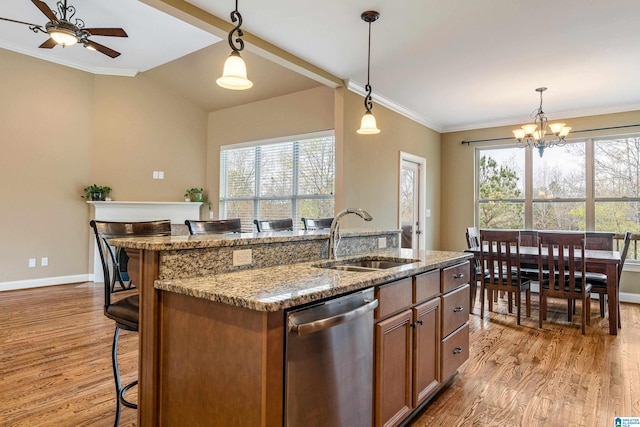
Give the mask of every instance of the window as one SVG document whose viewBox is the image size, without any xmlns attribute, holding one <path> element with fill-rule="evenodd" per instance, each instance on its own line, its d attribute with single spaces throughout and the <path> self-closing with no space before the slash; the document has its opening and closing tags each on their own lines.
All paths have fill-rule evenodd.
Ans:
<svg viewBox="0 0 640 427">
<path fill-rule="evenodd" d="M 525 181 L 524 176 L 525 169 L 524 154 L 523 150 L 516 148 L 507 148 L 503 149 L 486 149 L 481 151 L 478 160 L 479 205 L 480 217 L 479 223 L 481 228 L 513 229 L 524 228 Z"/>
<path fill-rule="evenodd" d="M 256 143 L 221 147 L 220 184 L 220 218 L 241 218 L 242 229 L 253 230 L 253 218 L 268 219 L 293 218 L 294 227 L 300 226 L 300 217 L 332 217 L 334 213 L 335 161 L 335 138 L 332 131 Z"/>
<path fill-rule="evenodd" d="M 542 159 L 535 151 L 508 146 L 476 148 L 477 214 L 479 227 L 487 228 L 521 228 L 547 230 L 567 230 L 612 231 L 621 234 L 628 230 L 636 233 L 640 232 L 640 136 L 633 137 L 588 139 L 545 150 Z M 628 258 L 637 258 L 632 246 Z"/>
</svg>

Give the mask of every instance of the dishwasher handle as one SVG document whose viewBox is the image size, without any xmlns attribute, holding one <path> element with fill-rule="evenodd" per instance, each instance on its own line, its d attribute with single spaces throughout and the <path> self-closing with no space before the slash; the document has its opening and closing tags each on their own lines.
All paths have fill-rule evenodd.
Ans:
<svg viewBox="0 0 640 427">
<path fill-rule="evenodd" d="M 302 335 L 308 334 L 324 330 L 353 320 L 375 309 L 378 305 L 378 300 L 376 299 L 372 300 L 364 299 L 364 305 L 344 313 L 311 322 L 299 324 L 296 323 L 290 319 L 289 324 L 289 331 Z"/>
</svg>

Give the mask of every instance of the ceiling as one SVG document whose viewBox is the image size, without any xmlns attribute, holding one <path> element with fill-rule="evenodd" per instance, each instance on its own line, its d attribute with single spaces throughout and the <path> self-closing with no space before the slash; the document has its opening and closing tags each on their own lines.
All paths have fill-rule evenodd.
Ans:
<svg viewBox="0 0 640 427">
<path fill-rule="evenodd" d="M 238 6 L 243 18 L 243 30 L 341 79 L 360 92 L 367 79 L 367 25 L 359 17 L 364 10 L 377 10 L 382 17 L 372 24 L 371 79 L 375 104 L 385 105 L 441 132 L 528 122 L 540 99 L 534 88 L 545 86 L 544 109 L 549 119 L 640 110 L 640 43 L 637 36 L 637 18 L 640 14 L 640 2 L 636 0 L 562 0 L 515 1 L 511 0 L 459 1 L 423 0 L 325 0 L 320 4 L 306 0 L 240 0 Z M 91 37 L 95 41 L 123 53 L 116 60 L 78 46 L 48 50 L 36 48 L 47 36 L 31 32 L 27 26 L 0 21 L 0 46 L 95 73 L 129 75 L 144 71 L 211 110 L 253 101 L 260 97 L 292 92 L 321 84 L 272 62 L 248 43 L 243 55 L 255 87 L 244 93 L 221 90 L 213 83 L 230 49 L 222 32 L 199 29 L 136 0 L 75 0 L 78 13 L 88 27 L 123 27 L 130 38 Z M 1 0 L 3 17 L 44 25 L 46 19 L 30 0 Z M 227 22 L 235 1 L 187 0 L 191 4 Z M 45 0 L 51 8 L 54 0 Z"/>
</svg>

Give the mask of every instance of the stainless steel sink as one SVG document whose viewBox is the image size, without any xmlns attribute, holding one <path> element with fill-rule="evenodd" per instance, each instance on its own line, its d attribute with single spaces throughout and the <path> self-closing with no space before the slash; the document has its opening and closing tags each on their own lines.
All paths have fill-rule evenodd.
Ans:
<svg viewBox="0 0 640 427">
<path fill-rule="evenodd" d="M 314 267 L 355 272 L 368 272 L 388 269 L 413 263 L 419 261 L 414 259 L 379 258 L 367 258 L 363 259 L 354 259 L 321 263 L 314 265 Z"/>
</svg>

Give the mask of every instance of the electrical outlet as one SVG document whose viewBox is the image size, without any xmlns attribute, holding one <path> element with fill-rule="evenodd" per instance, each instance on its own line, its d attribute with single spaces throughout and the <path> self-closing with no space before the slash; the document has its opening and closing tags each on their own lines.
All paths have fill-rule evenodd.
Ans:
<svg viewBox="0 0 640 427">
<path fill-rule="evenodd" d="M 252 252 L 251 248 L 246 250 L 239 250 L 233 251 L 233 266 L 237 266 L 250 265 L 252 262 Z"/>
<path fill-rule="evenodd" d="M 386 248 L 386 238 L 382 237 L 384 238 L 378 238 L 378 248 L 381 249 Z"/>
<path fill-rule="evenodd" d="M 426 216 L 427 218 L 431 217 L 431 211 L 430 209 L 426 209 Z"/>
<path fill-rule="evenodd" d="M 36 259 L 34 258 L 29 258 L 28 263 L 29 268 L 33 268 L 36 267 Z"/>
<path fill-rule="evenodd" d="M 48 257 L 42 257 L 41 260 L 41 266 L 48 266 Z"/>
<path fill-rule="evenodd" d="M 154 178 L 152 179 L 159 179 L 159 172 L 157 171 L 153 171 L 152 177 Z"/>
<path fill-rule="evenodd" d="M 164 171 L 158 171 L 158 179 L 162 179 L 160 180 L 164 179 Z"/>
</svg>

